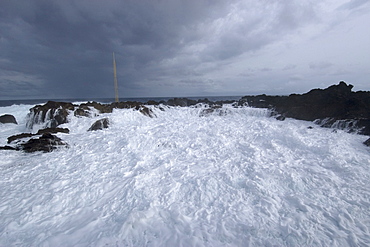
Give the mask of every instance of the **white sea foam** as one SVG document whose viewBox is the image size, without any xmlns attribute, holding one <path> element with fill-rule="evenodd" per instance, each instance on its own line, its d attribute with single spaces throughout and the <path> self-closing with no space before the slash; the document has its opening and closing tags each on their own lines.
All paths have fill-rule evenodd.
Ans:
<svg viewBox="0 0 370 247">
<path fill-rule="evenodd" d="M 316 127 L 310 122 L 288 119 L 282 122 L 269 117 L 269 112 L 262 109 L 223 107 L 223 115 L 216 111 L 200 118 L 203 107 L 164 107 L 164 112 L 152 106 L 156 118 L 149 118 L 136 111 L 128 109 L 115 109 L 112 114 L 102 114 L 93 118 L 78 118 L 71 115 L 69 123 L 60 126 L 70 128 L 70 134 L 57 134 L 70 145 L 50 153 L 27 154 L 13 151 L 0 151 L 0 246 L 366 246 L 370 245 L 370 171 L 370 149 L 361 143 L 368 137 Z M 0 107 L 0 115 L 6 113 L 15 114 L 20 125 L 0 124 L 0 145 L 5 145 L 8 136 L 22 132 L 25 128 L 25 117 L 30 106 Z M 109 117 L 111 125 L 107 130 L 87 132 L 92 123 L 103 117 Z"/>
</svg>

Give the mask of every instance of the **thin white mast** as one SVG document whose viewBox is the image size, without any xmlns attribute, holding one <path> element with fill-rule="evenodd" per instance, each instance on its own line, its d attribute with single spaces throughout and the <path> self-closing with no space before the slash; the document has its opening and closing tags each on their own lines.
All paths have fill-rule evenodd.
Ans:
<svg viewBox="0 0 370 247">
<path fill-rule="evenodd" d="M 113 65 L 114 75 L 114 79 L 115 95 L 115 102 L 119 102 L 118 91 L 117 73 L 116 68 L 116 64 L 114 52 L 113 53 Z"/>
</svg>

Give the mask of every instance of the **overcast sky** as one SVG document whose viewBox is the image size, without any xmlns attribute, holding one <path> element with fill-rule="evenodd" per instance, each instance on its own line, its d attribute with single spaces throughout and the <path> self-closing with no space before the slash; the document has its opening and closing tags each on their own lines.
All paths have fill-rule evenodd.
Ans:
<svg viewBox="0 0 370 247">
<path fill-rule="evenodd" d="M 120 98 L 134 97 L 238 95 L 303 93 L 313 88 L 324 88 L 343 80 L 355 86 L 353 90 L 370 90 L 370 0 L 158 0 L 0 0 L 0 99 L 65 98 L 95 98 L 114 97 L 112 54 L 115 51 Z"/>
</svg>

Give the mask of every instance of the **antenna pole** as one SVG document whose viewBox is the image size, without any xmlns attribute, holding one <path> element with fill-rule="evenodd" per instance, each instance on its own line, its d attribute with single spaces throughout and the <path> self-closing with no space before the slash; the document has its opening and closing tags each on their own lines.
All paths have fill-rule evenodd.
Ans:
<svg viewBox="0 0 370 247">
<path fill-rule="evenodd" d="M 117 73 L 116 68 L 116 64 L 114 52 L 113 53 L 113 65 L 114 75 L 114 79 L 115 95 L 115 102 L 119 102 L 118 91 Z"/>
</svg>

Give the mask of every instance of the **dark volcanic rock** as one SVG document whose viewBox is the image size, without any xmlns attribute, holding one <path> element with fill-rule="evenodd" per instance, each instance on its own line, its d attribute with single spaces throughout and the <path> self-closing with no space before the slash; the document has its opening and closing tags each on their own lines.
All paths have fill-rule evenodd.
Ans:
<svg viewBox="0 0 370 247">
<path fill-rule="evenodd" d="M 367 146 L 370 146 L 370 138 L 368 139 L 363 143 Z"/>
<path fill-rule="evenodd" d="M 90 131 L 101 130 L 105 128 L 108 128 L 109 124 L 109 120 L 108 118 L 105 118 L 98 120 L 87 130 Z"/>
<path fill-rule="evenodd" d="M 28 133 L 24 133 L 11 136 L 6 139 L 8 140 L 7 143 L 9 144 L 14 141 L 24 139 L 22 138 L 27 138 L 32 137 L 38 135 L 42 135 L 48 133 L 50 134 L 55 133 L 69 133 L 69 129 L 67 128 L 47 128 L 45 129 L 40 129 L 36 134 Z"/>
<path fill-rule="evenodd" d="M 81 109 L 85 111 L 90 111 L 90 108 L 95 108 L 100 113 L 110 113 L 112 112 L 114 107 L 113 108 L 112 104 L 103 104 L 93 101 L 94 102 L 89 102 L 81 104 L 79 107 L 79 109 Z M 75 114 L 77 114 L 76 112 Z"/>
<path fill-rule="evenodd" d="M 9 144 L 14 141 L 17 140 L 23 139 L 24 138 L 28 138 L 33 136 L 36 134 L 28 133 L 21 133 L 23 134 L 19 134 L 11 136 L 6 139 L 8 140 L 7 143 Z"/>
<path fill-rule="evenodd" d="M 10 123 L 17 124 L 17 122 L 14 116 L 9 114 L 5 114 L 5 115 L 0 116 L 0 123 Z"/>
<path fill-rule="evenodd" d="M 279 115 L 275 117 L 276 119 L 280 121 L 284 121 L 285 119 L 286 118 L 282 115 Z"/>
<path fill-rule="evenodd" d="M 75 106 L 71 103 L 65 102 L 61 102 L 49 101 L 43 105 L 37 105 L 30 109 L 30 113 L 28 115 L 27 127 L 31 129 L 34 124 L 42 124 L 46 127 L 54 128 L 63 123 L 67 123 L 67 117 L 70 111 L 74 110 Z"/>
<path fill-rule="evenodd" d="M 165 102 L 161 102 L 165 105 L 172 106 L 182 106 L 180 107 L 193 106 L 199 104 L 206 104 L 212 106 L 221 106 L 224 104 L 230 104 L 236 102 L 234 101 L 229 100 L 221 101 L 216 101 L 216 102 L 208 100 L 207 98 L 195 100 L 186 98 L 172 98 L 174 99 L 170 99 Z"/>
<path fill-rule="evenodd" d="M 113 109 L 134 109 L 139 111 L 146 116 L 151 117 L 155 117 L 155 115 L 152 111 L 152 110 L 143 105 L 142 103 L 133 101 L 127 101 L 125 102 L 114 102 L 110 104 L 103 104 L 95 102 L 90 102 L 82 104 L 75 110 L 74 115 L 77 116 L 85 116 L 90 117 L 92 116 L 91 111 L 90 113 L 91 108 L 95 108 L 99 113 L 112 113 Z M 150 103 L 156 104 L 154 102 L 154 101 Z"/>
<path fill-rule="evenodd" d="M 324 119 L 319 119 L 314 121 L 314 122 L 322 127 L 329 128 L 340 129 L 348 131 L 350 133 L 354 132 L 360 134 L 366 135 L 370 135 L 370 118 L 368 119 L 340 119 L 330 118 L 326 118 Z"/>
<path fill-rule="evenodd" d="M 149 108 L 145 106 L 141 106 L 139 110 L 139 112 L 146 116 L 153 118 L 156 117 L 156 116 L 153 111 Z"/>
<path fill-rule="evenodd" d="M 74 111 L 74 116 L 86 117 L 90 117 L 91 116 L 91 112 L 90 114 L 89 110 L 86 110 L 82 108 L 79 108 Z"/>
<path fill-rule="evenodd" d="M 0 150 L 20 150 L 16 148 L 14 148 L 16 147 L 6 146 L 0 146 Z"/>
<path fill-rule="evenodd" d="M 370 117 L 370 92 L 352 92 L 353 85 L 348 85 L 344 82 L 340 82 L 338 85 L 334 85 L 324 89 L 314 89 L 302 95 L 294 94 L 287 96 L 268 96 L 264 95 L 254 96 L 245 96 L 239 101 L 239 105 L 248 105 L 252 107 L 265 108 L 269 108 L 275 110 L 277 114 L 287 117 L 303 120 L 314 121 L 321 121 L 330 119 L 331 120 L 322 126 L 325 127 L 334 127 L 331 125 L 335 124 L 339 127 L 350 127 L 362 134 L 370 133 L 370 125 L 369 121 Z M 341 125 L 336 121 L 341 121 L 345 120 L 348 124 L 350 120 L 355 122 L 352 127 L 347 124 Z"/>
<path fill-rule="evenodd" d="M 37 134 L 35 135 L 41 135 L 47 133 L 52 133 L 50 134 L 59 133 L 64 133 L 69 134 L 69 132 L 70 132 L 68 128 L 44 128 L 46 129 L 42 129 L 38 130 Z"/>
<path fill-rule="evenodd" d="M 45 133 L 40 137 L 36 139 L 31 139 L 25 143 L 21 144 L 20 145 L 20 149 L 24 151 L 29 153 L 32 152 L 42 151 L 43 152 L 50 152 L 54 150 L 60 146 L 66 146 L 68 145 L 64 142 L 58 137 L 49 133 Z"/>
<path fill-rule="evenodd" d="M 195 100 L 193 100 L 185 98 L 172 98 L 174 99 L 169 99 L 165 104 L 165 105 L 172 106 L 180 106 L 182 107 L 196 105 L 198 102 Z"/>
</svg>

